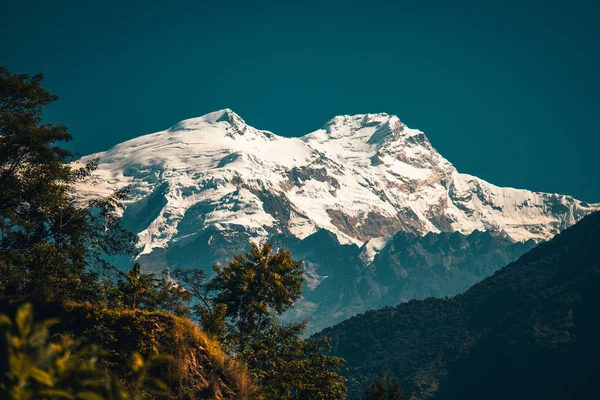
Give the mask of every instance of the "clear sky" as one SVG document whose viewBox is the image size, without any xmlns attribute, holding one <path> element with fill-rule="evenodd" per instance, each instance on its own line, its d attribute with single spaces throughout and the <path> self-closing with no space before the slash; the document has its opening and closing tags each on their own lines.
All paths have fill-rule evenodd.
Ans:
<svg viewBox="0 0 600 400">
<path fill-rule="evenodd" d="M 229 106 L 253 126 L 291 137 L 314 131 L 335 115 L 380 112 L 394 114 L 411 127 L 424 130 L 435 147 L 460 170 L 499 185 L 570 194 L 587 201 L 600 202 L 600 1 L 530 1 L 526 0 L 482 1 L 463 0 L 258 2 L 254 1 L 132 1 L 90 0 L 62 1 L 0 0 L 0 62 L 16 73 L 46 73 L 46 87 L 61 97 L 47 115 L 48 120 L 68 125 L 75 139 L 70 146 L 82 155 L 106 149 L 129 138 L 165 129 L 179 121 Z"/>
</svg>

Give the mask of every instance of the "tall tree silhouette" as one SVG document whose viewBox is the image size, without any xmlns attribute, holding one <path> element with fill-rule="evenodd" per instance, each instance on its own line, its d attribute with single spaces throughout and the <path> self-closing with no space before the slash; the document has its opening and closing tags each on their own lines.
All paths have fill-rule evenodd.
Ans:
<svg viewBox="0 0 600 400">
<path fill-rule="evenodd" d="M 72 139 L 65 126 L 43 123 L 42 112 L 59 97 L 40 87 L 44 75 L 11 74 L 5 67 L 0 67 L 0 274 L 3 278 L 0 288 L 0 296 L 21 296 L 35 294 L 47 299 L 69 297 L 92 300 L 98 293 L 95 272 L 111 267 L 107 256 L 133 252 L 134 235 L 121 228 L 117 211 L 127 193 L 126 189 L 117 191 L 107 198 L 93 200 L 87 204 L 77 204 L 74 198 L 75 184 L 96 169 L 96 161 L 75 168 L 70 165 L 74 155 L 60 145 Z"/>
</svg>

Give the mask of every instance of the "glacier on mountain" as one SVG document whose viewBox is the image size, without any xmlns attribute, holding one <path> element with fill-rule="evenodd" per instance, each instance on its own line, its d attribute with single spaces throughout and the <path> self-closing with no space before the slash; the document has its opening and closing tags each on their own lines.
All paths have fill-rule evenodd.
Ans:
<svg viewBox="0 0 600 400">
<path fill-rule="evenodd" d="M 248 126 L 242 118 L 228 108 L 181 122 L 167 130 L 129 140 L 106 151 L 84 157 L 80 163 L 99 157 L 98 168 L 93 177 L 79 185 L 78 193 L 82 200 L 109 194 L 115 189 L 130 185 L 132 192 L 125 214 L 138 235 L 141 254 L 147 254 L 179 241 L 187 241 L 206 230 L 244 232 L 250 239 L 263 240 L 274 234 L 289 234 L 302 239 L 322 228 L 333 232 L 341 243 L 363 244 L 370 241 L 368 258 L 372 259 L 383 240 L 399 231 L 413 232 L 422 235 L 431 232 L 457 232 L 468 234 L 475 230 L 503 232 L 515 241 L 547 240 L 588 213 L 600 209 L 600 204 L 589 204 L 565 195 L 541 193 L 495 186 L 471 175 L 460 173 L 434 149 L 423 132 L 409 128 L 396 117 L 384 113 L 334 117 L 319 130 L 297 138 L 284 137 Z"/>
<path fill-rule="evenodd" d="M 470 175 L 461 173 L 435 150 L 423 132 L 409 128 L 396 117 L 384 113 L 334 117 L 320 129 L 296 139 L 253 128 L 229 109 L 182 121 L 167 130 L 129 140 L 106 151 L 84 157 L 78 164 L 98 158 L 98 169 L 77 187 L 76 195 L 83 201 L 109 194 L 128 185 L 132 191 L 122 215 L 123 225 L 139 236 L 139 261 L 145 269 L 158 273 L 166 268 L 200 268 L 210 272 L 212 264 L 227 262 L 235 254 L 246 250 L 250 241 L 270 240 L 304 260 L 306 283 L 303 297 L 285 318 L 308 319 L 311 333 L 367 310 L 417 298 L 455 295 L 517 258 L 540 241 L 547 240 L 592 211 L 600 210 L 600 204 L 589 204 L 564 195 L 498 187 Z"/>
</svg>

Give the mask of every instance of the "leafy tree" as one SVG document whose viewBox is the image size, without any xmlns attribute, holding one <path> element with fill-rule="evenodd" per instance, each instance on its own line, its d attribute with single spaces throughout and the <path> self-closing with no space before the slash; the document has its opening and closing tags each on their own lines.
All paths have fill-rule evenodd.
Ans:
<svg viewBox="0 0 600 400">
<path fill-rule="evenodd" d="M 192 297 L 192 293 L 184 287 L 179 284 L 170 277 L 169 270 L 165 270 L 161 279 L 155 281 L 157 290 L 156 301 L 159 310 L 173 314 L 181 317 L 185 317 L 189 315 L 189 307 L 185 304 L 191 301 Z"/>
<path fill-rule="evenodd" d="M 75 169 L 69 164 L 74 155 L 59 145 L 72 139 L 65 126 L 42 123 L 42 112 L 58 98 L 41 87 L 42 75 L 11 74 L 5 67 L 0 67 L 0 273 L 4 278 L 0 284 L 0 297 L 20 297 L 33 294 L 46 299 L 71 298 L 95 300 L 99 291 L 95 272 L 111 267 L 105 256 L 132 253 L 135 236 L 121 227 L 117 211 L 127 193 L 127 189 L 119 190 L 107 198 L 95 200 L 81 206 L 74 201 L 74 185 L 87 176 L 96 168 L 96 161 Z"/>
<path fill-rule="evenodd" d="M 186 289 L 197 302 L 191 306 L 192 314 L 199 323 L 203 330 L 215 338 L 222 341 L 227 333 L 226 317 L 227 313 L 227 307 L 223 304 L 216 303 L 215 299 L 211 294 L 211 290 L 205 272 L 199 269 L 181 270 L 183 269 L 175 269 L 172 273 L 182 287 Z"/>
<path fill-rule="evenodd" d="M 346 394 L 345 379 L 337 372 L 344 367 L 344 360 L 338 357 L 328 356 L 329 345 L 326 338 L 315 340 L 300 339 L 306 327 L 306 322 L 284 325 L 277 321 L 272 321 L 269 327 L 255 336 L 248 347 L 240 356 L 246 362 L 269 399 L 279 399 L 283 400 L 294 399 L 344 399 Z"/>
<path fill-rule="evenodd" d="M 7 372 L 0 376 L 0 397 L 15 400 L 46 399 L 117 400 L 140 400 L 148 395 L 168 395 L 168 389 L 164 383 L 148 373 L 158 365 L 168 361 L 167 357 L 157 356 L 145 361 L 139 353 L 134 353 L 128 358 L 129 374 L 128 385 L 124 386 L 120 379 L 99 365 L 98 359 L 104 354 L 98 347 L 93 345 L 81 346 L 80 341 L 64 335 L 57 341 L 50 340 L 49 328 L 57 323 L 57 320 L 46 320 L 40 323 L 34 322 L 31 304 L 27 303 L 18 308 L 14 322 L 4 314 L 0 314 L 0 332 L 3 340 L 0 344 L 0 365 Z"/>
<path fill-rule="evenodd" d="M 155 282 L 156 280 L 153 273 L 148 274 L 142 273 L 140 264 L 136 262 L 128 273 L 121 273 L 121 278 L 117 284 L 119 290 L 126 308 L 134 309 L 138 308 L 143 309 L 155 310 L 158 296 L 158 291 Z"/>
<path fill-rule="evenodd" d="M 185 304 L 191 300 L 192 296 L 191 292 L 170 278 L 168 270 L 163 271 L 163 277 L 159 279 L 156 278 L 154 273 L 146 273 L 142 272 L 141 265 L 136 262 L 128 273 L 118 272 L 120 277 L 115 286 L 111 280 L 104 281 L 104 288 L 109 306 L 113 308 L 143 309 L 149 311 L 161 311 L 184 317 L 188 316 L 189 312 L 189 307 Z"/>
<path fill-rule="evenodd" d="M 238 346 L 238 351 L 243 351 L 248 344 L 251 337 L 259 333 L 268 327 L 276 316 L 290 309 L 301 296 L 304 279 L 301 266 L 302 262 L 293 259 L 290 252 L 284 249 L 280 249 L 273 254 L 273 244 L 267 243 L 260 247 L 253 243 L 250 252 L 243 255 L 235 255 L 234 260 L 224 267 L 216 265 L 214 269 L 216 273 L 210 284 L 210 288 L 217 292 L 215 303 L 226 306 L 226 315 L 233 323 L 231 335 L 236 336 L 235 341 Z"/>
<path fill-rule="evenodd" d="M 260 247 L 253 243 L 249 253 L 234 256 L 234 260 L 224 267 L 214 266 L 216 275 L 206 286 L 214 294 L 208 305 L 214 304 L 213 310 L 223 307 L 228 323 L 228 343 L 236 356 L 245 362 L 269 399 L 344 399 L 346 394 L 345 379 L 338 372 L 344 365 L 344 359 L 327 355 L 328 347 L 327 338 L 316 341 L 301 338 L 307 323 L 284 325 L 278 320 L 281 314 L 293 307 L 294 302 L 300 298 L 304 279 L 300 261 L 293 259 L 289 251 L 283 249 L 273 252 L 273 245 L 268 243 Z"/>
<path fill-rule="evenodd" d="M 393 379 L 386 376 L 385 374 L 381 374 L 372 383 L 367 383 L 363 386 L 364 392 L 363 400 L 403 400 L 405 397 L 401 390 L 400 383 L 397 379 Z"/>
</svg>

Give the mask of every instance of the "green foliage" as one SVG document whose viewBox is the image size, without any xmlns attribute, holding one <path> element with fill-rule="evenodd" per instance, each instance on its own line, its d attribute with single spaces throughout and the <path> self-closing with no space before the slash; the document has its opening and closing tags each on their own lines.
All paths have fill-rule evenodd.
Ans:
<svg viewBox="0 0 600 400">
<path fill-rule="evenodd" d="M 383 374 L 371 382 L 363 385 L 364 393 L 363 400 L 402 400 L 406 397 L 402 393 L 399 380 L 390 378 Z"/>
<path fill-rule="evenodd" d="M 285 325 L 278 320 L 281 314 L 293 307 L 294 302 L 300 297 L 304 279 L 300 261 L 294 260 L 289 251 L 283 249 L 273 252 L 273 245 L 268 243 L 260 247 L 254 244 L 248 253 L 241 255 L 235 255 L 233 261 L 224 267 L 214 266 L 216 276 L 209 281 L 202 270 L 174 270 L 174 276 L 197 299 L 191 310 L 204 330 L 227 344 L 232 356 L 245 363 L 268 399 L 344 399 L 346 394 L 345 379 L 338 372 L 344 368 L 344 359 L 327 355 L 329 345 L 327 339 L 311 340 L 301 339 L 307 323 Z"/>
<path fill-rule="evenodd" d="M 600 295 L 600 213 L 594 213 L 584 218 L 577 224 L 537 247 L 462 294 L 452 298 L 411 301 L 396 306 L 368 312 L 345 321 L 320 333 L 331 338 L 333 353 L 348 360 L 351 393 L 358 394 L 361 390 L 360 383 L 366 379 L 375 379 L 382 370 L 401 380 L 402 388 L 414 399 L 434 398 L 439 399 L 580 399 L 595 398 L 600 377 L 600 321 L 597 317 Z"/>
<path fill-rule="evenodd" d="M 163 271 L 163 277 L 155 281 L 157 293 L 156 298 L 156 303 L 159 310 L 182 317 L 185 317 L 189 315 L 189 307 L 187 304 L 192 300 L 192 293 L 188 290 L 172 279 L 171 280 L 168 271 Z"/>
<path fill-rule="evenodd" d="M 345 398 L 346 389 L 344 384 L 345 379 L 337 372 L 344 368 L 344 360 L 338 357 L 328 356 L 329 345 L 327 339 L 313 340 L 307 340 L 299 338 L 305 328 L 305 323 L 285 325 L 273 320 L 270 326 L 254 336 L 249 347 L 239 356 L 246 362 L 269 399 L 280 399 L 284 400 L 299 399 L 341 399 Z"/>
<path fill-rule="evenodd" d="M 162 356 L 155 356 L 146 361 L 136 352 L 132 353 L 128 362 L 129 368 L 128 383 L 125 387 L 118 378 L 99 365 L 99 359 L 105 354 L 95 345 L 82 346 L 81 341 L 64 334 L 58 341 L 50 339 L 49 328 L 59 322 L 51 319 L 35 324 L 31 304 L 25 303 L 17 309 L 14 322 L 4 314 L 0 314 L 0 331 L 3 337 L 2 350 L 0 354 L 5 356 L 6 360 L 0 360 L 0 365 L 6 365 L 6 372 L 0 379 L 0 393 L 2 397 L 14 400 L 44 399 L 117 400 L 136 400 L 145 398 L 149 395 L 163 396 L 169 393 L 164 381 L 150 375 L 150 371 L 160 364 L 167 362 L 169 358 Z"/>
<path fill-rule="evenodd" d="M 118 282 L 117 286 L 123 297 L 123 302 L 126 307 L 132 309 L 140 308 L 141 309 L 153 309 L 158 295 L 156 286 L 154 284 L 155 281 L 154 274 L 146 274 L 142 273 L 140 264 L 136 262 L 128 273 L 122 275 L 123 279 Z"/>
<path fill-rule="evenodd" d="M 291 308 L 302 292 L 303 274 L 301 261 L 294 260 L 289 251 L 283 249 L 273 252 L 273 244 L 267 243 L 260 247 L 254 244 L 248 253 L 236 256 L 226 267 L 214 266 L 216 276 L 207 284 L 203 273 L 178 272 L 178 276 L 191 287 L 195 287 L 194 293 L 200 293 L 200 312 L 202 325 L 210 331 L 226 337 L 226 342 L 236 357 L 246 363 L 268 399 L 344 399 L 346 390 L 345 379 L 338 372 L 344 368 L 344 359 L 327 355 L 329 347 L 326 339 L 308 340 L 301 338 L 307 323 L 284 325 L 279 320 L 280 315 Z"/>
<path fill-rule="evenodd" d="M 58 316 L 62 322 L 53 328 L 58 332 L 68 332 L 76 337 L 85 337 L 89 342 L 96 343 L 105 351 L 100 360 L 101 364 L 109 369 L 125 383 L 133 379 L 131 370 L 126 362 L 128 354 L 139 353 L 146 359 L 150 359 L 159 354 L 168 355 L 173 361 L 154 370 L 152 374 L 166 383 L 170 390 L 170 398 L 175 399 L 254 399 L 258 398 L 256 385 L 244 366 L 227 355 L 220 344 L 201 331 L 191 320 L 162 312 L 153 312 L 137 309 L 103 309 L 91 304 L 63 304 L 39 302 L 35 308 L 44 315 Z"/>
<path fill-rule="evenodd" d="M 192 294 L 189 290 L 173 281 L 170 277 L 167 270 L 163 272 L 163 278 L 157 279 L 153 273 L 142 273 L 140 264 L 135 262 L 131 270 L 125 273 L 119 271 L 119 278 L 115 285 L 112 281 L 108 280 L 104 282 L 104 288 L 108 300 L 108 304 L 113 308 L 142 309 L 150 311 L 162 311 L 174 314 L 180 316 L 187 316 L 190 310 L 186 304 L 191 300 Z"/>
<path fill-rule="evenodd" d="M 211 308 L 202 306 L 199 308 L 200 320 L 200 326 L 208 333 L 215 338 L 222 341 L 226 344 L 225 340 L 227 332 L 227 324 L 226 320 L 227 308 L 224 304 L 216 304 Z"/>
<path fill-rule="evenodd" d="M 300 298 L 304 280 L 301 261 L 294 260 L 288 250 L 280 249 L 273 254 L 273 244 L 267 243 L 260 247 L 253 243 L 250 252 L 243 255 L 235 255 L 233 261 L 224 267 L 215 266 L 216 277 L 211 281 L 210 288 L 217 292 L 215 304 L 223 304 L 226 308 L 226 316 L 231 319 L 235 341 L 238 346 L 238 351 L 243 351 L 251 339 L 252 335 L 258 334 L 273 322 L 274 317 L 281 314 L 291 308 L 296 300 Z"/>
<path fill-rule="evenodd" d="M 41 87 L 42 75 L 13 75 L 4 67 L 0 67 L 0 273 L 3 277 L 0 287 L 0 297 L 22 297 L 33 294 L 45 299 L 65 299 L 96 300 L 99 292 L 95 271 L 102 271 L 110 266 L 106 259 L 106 255 L 127 254 L 133 252 L 134 235 L 122 229 L 117 211 L 128 190 L 123 189 L 106 198 L 95 200 L 86 205 L 78 205 L 73 201 L 74 184 L 89 175 L 96 167 L 95 161 L 76 170 L 69 165 L 74 155 L 57 144 L 71 140 L 71 136 L 63 125 L 42 124 L 42 111 L 58 98 Z"/>
<path fill-rule="evenodd" d="M 199 323 L 203 330 L 216 339 L 224 341 L 227 331 L 226 319 L 227 313 L 227 308 L 225 304 L 217 304 L 211 294 L 210 286 L 204 271 L 197 269 L 186 270 L 176 269 L 172 272 L 178 283 L 197 301 L 191 307 L 192 314 Z"/>
</svg>

